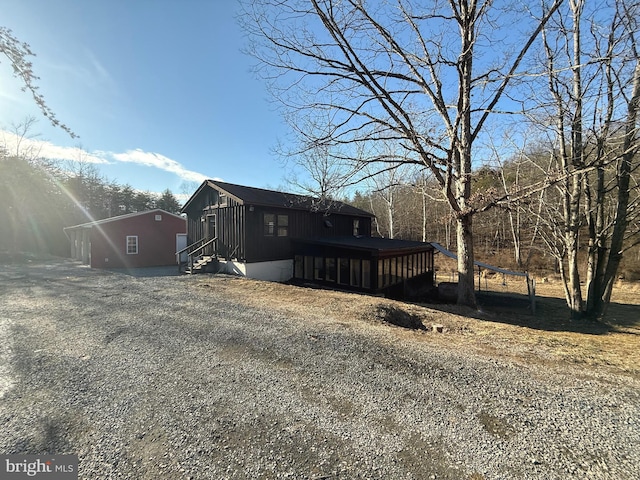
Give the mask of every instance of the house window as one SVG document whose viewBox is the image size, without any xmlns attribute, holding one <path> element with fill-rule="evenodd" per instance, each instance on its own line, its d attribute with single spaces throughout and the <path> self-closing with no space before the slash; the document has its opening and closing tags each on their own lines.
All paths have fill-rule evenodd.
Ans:
<svg viewBox="0 0 640 480">
<path fill-rule="evenodd" d="M 207 237 L 208 239 L 212 239 L 216 238 L 216 216 L 215 214 L 211 214 L 206 216 L 207 222 L 206 226 L 207 230 Z"/>
<path fill-rule="evenodd" d="M 359 235 L 359 231 L 360 223 L 359 219 L 354 219 L 353 222 L 353 234 L 354 236 L 358 236 Z"/>
<path fill-rule="evenodd" d="M 325 279 L 328 281 L 335 282 L 336 280 L 337 271 L 336 266 L 336 259 L 334 258 L 326 258 L 326 274 Z"/>
<path fill-rule="evenodd" d="M 394 257 L 395 258 L 388 259 L 389 263 L 389 269 L 387 270 L 389 273 L 389 284 L 393 284 L 397 283 L 398 271 L 397 272 L 398 263 L 396 258 Z"/>
<path fill-rule="evenodd" d="M 264 236 L 273 236 L 284 237 L 288 236 L 288 230 L 289 224 L 288 219 L 288 215 L 280 215 L 270 214 L 264 213 Z"/>
<path fill-rule="evenodd" d="M 362 287 L 367 288 L 371 288 L 371 269 L 370 260 L 362 260 Z"/>
<path fill-rule="evenodd" d="M 302 279 L 304 275 L 304 257 L 300 255 L 295 255 L 294 260 L 294 276 L 295 278 Z"/>
<path fill-rule="evenodd" d="M 351 271 L 350 278 L 350 286 L 361 287 L 361 263 L 360 259 L 351 259 L 350 262 Z"/>
<path fill-rule="evenodd" d="M 273 236 L 275 232 L 275 215 L 273 214 L 264 214 L 264 235 L 267 236 Z"/>
<path fill-rule="evenodd" d="M 349 258 L 338 258 L 338 284 L 349 285 Z"/>
<path fill-rule="evenodd" d="M 384 273 L 383 286 L 385 287 L 390 285 L 391 281 L 391 259 L 387 258 L 383 260 L 384 264 L 383 269 Z"/>
<path fill-rule="evenodd" d="M 278 215 L 277 218 L 277 236 L 280 237 L 284 237 L 288 236 L 288 215 Z"/>
<path fill-rule="evenodd" d="M 138 236 L 127 236 L 126 239 L 126 251 L 128 255 L 131 254 L 138 254 Z"/>
<path fill-rule="evenodd" d="M 312 280 L 313 276 L 313 267 L 314 257 L 310 256 L 305 256 L 304 259 L 304 279 L 307 280 Z"/>
<path fill-rule="evenodd" d="M 314 279 L 317 280 L 323 280 L 324 276 L 324 258 L 322 257 L 315 257 L 314 260 Z"/>
</svg>

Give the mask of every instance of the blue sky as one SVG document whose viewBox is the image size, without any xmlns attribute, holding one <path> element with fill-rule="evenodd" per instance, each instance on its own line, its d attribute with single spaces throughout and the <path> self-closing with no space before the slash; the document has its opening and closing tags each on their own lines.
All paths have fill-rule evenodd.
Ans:
<svg viewBox="0 0 640 480">
<path fill-rule="evenodd" d="M 60 120 L 81 137 L 73 140 L 62 130 L 54 128 L 39 112 L 28 94 L 22 92 L 6 58 L 0 56 L 0 128 L 6 131 L 30 114 L 40 119 L 33 130 L 43 156 L 56 156 L 64 160 L 82 158 L 92 161 L 108 179 L 143 190 L 158 192 L 168 188 L 177 194 L 184 193 L 186 182 L 199 182 L 205 177 L 264 188 L 275 188 L 285 185 L 285 171 L 271 150 L 286 134 L 286 128 L 270 99 L 263 82 L 255 78 L 250 69 L 255 60 L 240 52 L 245 40 L 235 18 L 239 5 L 233 0 L 1 0 L 2 25 L 11 29 L 16 37 L 29 44 L 36 55 L 32 60 L 42 95 Z M 12 136 L 4 132 L 4 140 L 7 144 Z"/>
</svg>

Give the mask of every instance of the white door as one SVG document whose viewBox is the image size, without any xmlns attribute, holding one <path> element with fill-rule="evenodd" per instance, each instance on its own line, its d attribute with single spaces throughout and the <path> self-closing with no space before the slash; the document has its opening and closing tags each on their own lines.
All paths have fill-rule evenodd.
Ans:
<svg viewBox="0 0 640 480">
<path fill-rule="evenodd" d="M 183 250 L 187 245 L 187 234 L 177 234 L 176 237 L 176 252 Z M 186 251 L 180 254 L 179 264 L 180 263 L 186 263 L 188 260 L 188 256 Z"/>
</svg>

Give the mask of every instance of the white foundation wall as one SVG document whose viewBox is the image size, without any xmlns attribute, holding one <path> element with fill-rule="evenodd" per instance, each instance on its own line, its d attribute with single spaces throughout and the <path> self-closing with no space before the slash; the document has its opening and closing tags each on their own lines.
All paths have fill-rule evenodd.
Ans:
<svg viewBox="0 0 640 480">
<path fill-rule="evenodd" d="M 254 279 L 261 280 L 281 282 L 290 280 L 293 276 L 293 260 L 285 260 L 254 263 L 246 263 L 235 261 L 229 261 L 219 260 L 219 266 L 221 272 L 243 276 Z"/>
</svg>

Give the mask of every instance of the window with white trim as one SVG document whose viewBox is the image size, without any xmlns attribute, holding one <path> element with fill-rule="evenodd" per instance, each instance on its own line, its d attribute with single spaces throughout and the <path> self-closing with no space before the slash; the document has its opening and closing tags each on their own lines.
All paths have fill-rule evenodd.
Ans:
<svg viewBox="0 0 640 480">
<path fill-rule="evenodd" d="M 138 236 L 127 236 L 126 239 L 126 252 L 128 255 L 133 254 L 138 254 Z"/>
</svg>

